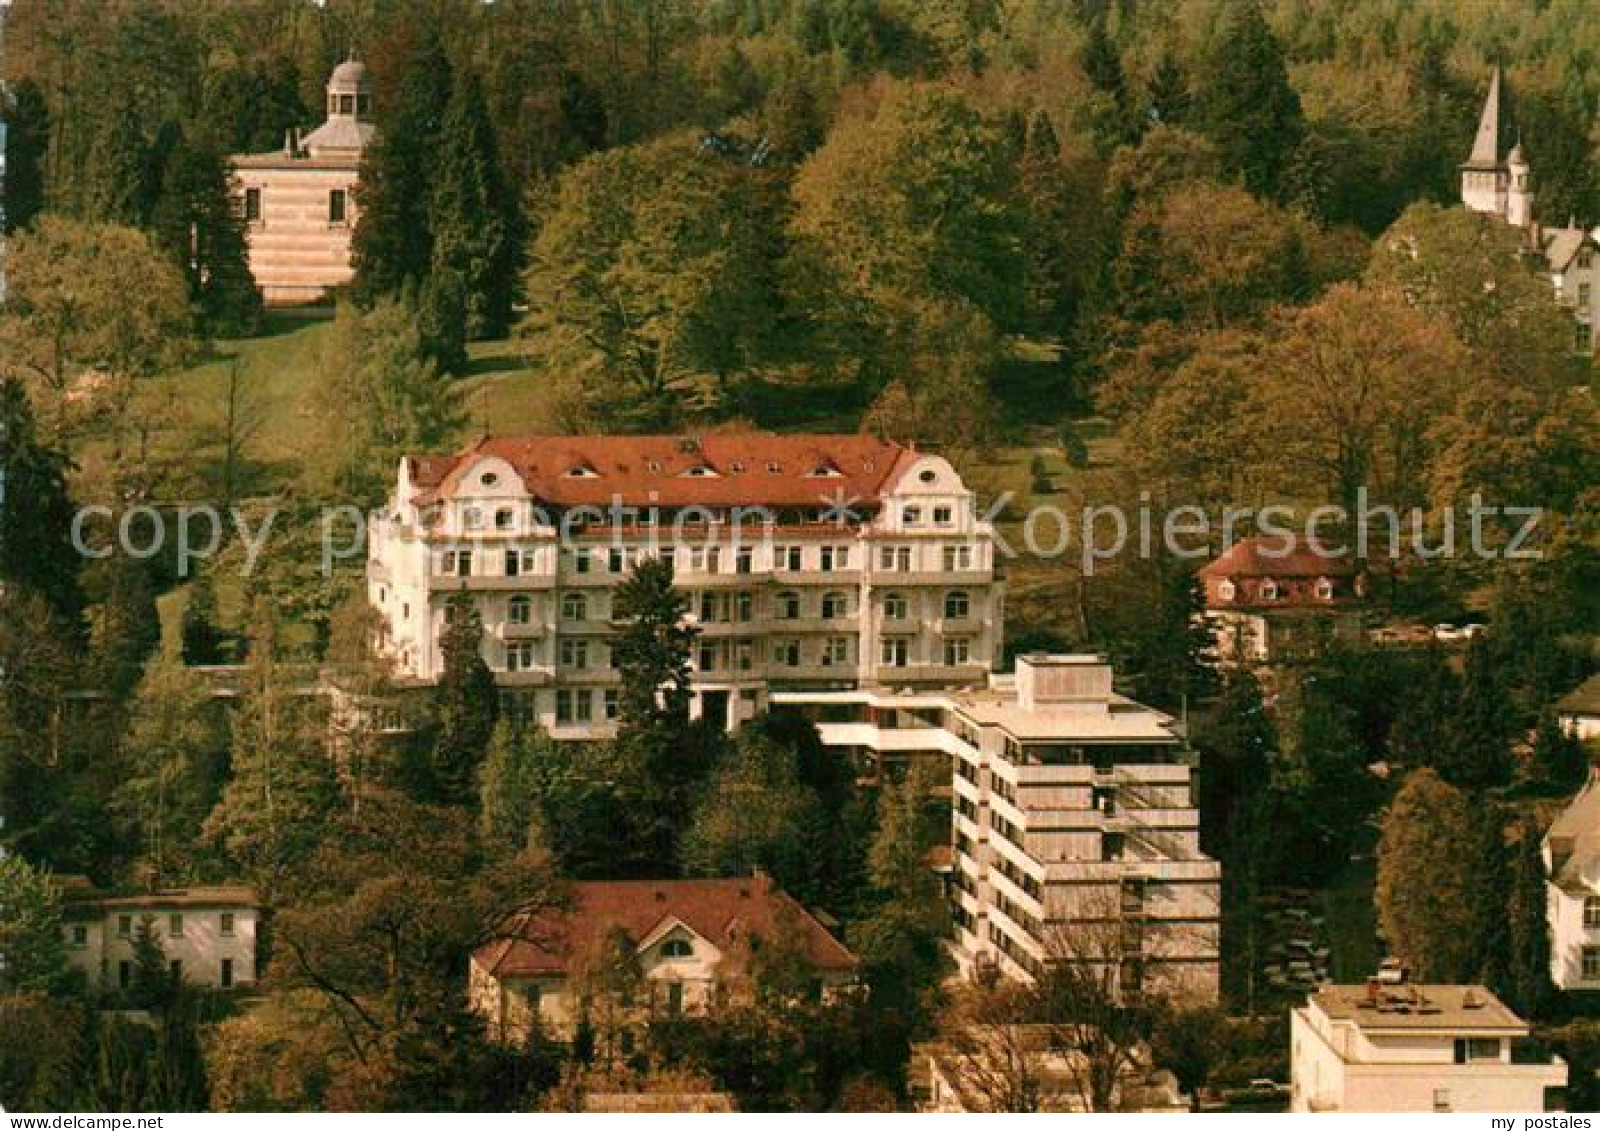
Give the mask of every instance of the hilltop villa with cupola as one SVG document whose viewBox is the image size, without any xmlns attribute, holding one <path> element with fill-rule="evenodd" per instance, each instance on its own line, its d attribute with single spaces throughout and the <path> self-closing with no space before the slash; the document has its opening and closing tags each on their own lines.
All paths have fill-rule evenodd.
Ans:
<svg viewBox="0 0 1600 1131">
<path fill-rule="evenodd" d="M 237 205 L 245 221 L 250 269 L 266 303 L 277 306 L 316 303 L 352 279 L 351 238 L 356 219 L 355 193 L 363 152 L 373 137 L 370 84 L 364 64 L 352 59 L 337 65 L 327 82 L 327 120 L 302 138 L 297 129 L 287 133 L 282 150 L 233 156 Z"/>
<path fill-rule="evenodd" d="M 1574 317 L 1573 346 L 1575 352 L 1591 356 L 1595 350 L 1595 327 L 1600 316 L 1600 230 L 1573 226 L 1547 227 L 1537 219 L 1534 174 L 1519 135 L 1502 156 L 1505 127 L 1502 111 L 1503 76 L 1499 66 L 1493 72 L 1470 155 L 1461 168 L 1461 199 L 1465 208 L 1497 218 L 1523 231 L 1528 251 L 1541 259 L 1550 276 L 1559 303 L 1569 309 Z"/>
</svg>

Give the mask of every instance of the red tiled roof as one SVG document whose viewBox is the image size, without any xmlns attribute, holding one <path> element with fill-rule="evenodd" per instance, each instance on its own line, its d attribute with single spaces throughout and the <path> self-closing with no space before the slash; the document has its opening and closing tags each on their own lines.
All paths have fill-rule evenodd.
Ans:
<svg viewBox="0 0 1600 1131">
<path fill-rule="evenodd" d="M 1360 572 L 1347 548 L 1335 554 L 1337 539 L 1330 539 L 1321 552 L 1310 546 L 1300 546 L 1293 537 L 1279 538 L 1250 537 L 1234 544 L 1229 550 L 1202 568 L 1199 575 L 1208 578 L 1241 577 L 1348 577 Z"/>
<path fill-rule="evenodd" d="M 642 943 L 664 923 L 676 920 L 722 950 L 741 932 L 770 939 L 782 928 L 798 929 L 806 956 L 817 969 L 847 971 L 855 968 L 858 960 L 814 918 L 766 876 L 730 879 L 586 882 L 574 884 L 571 908 L 538 913 L 520 922 L 513 935 L 484 944 L 474 953 L 475 962 L 497 978 L 568 974 L 574 957 L 587 954 L 606 932 L 621 926 L 635 943 Z"/>
<path fill-rule="evenodd" d="M 423 504 L 451 496 L 476 456 L 498 456 L 512 465 L 534 499 L 556 506 L 607 506 L 618 496 L 627 504 L 732 506 L 817 507 L 839 497 L 870 501 L 879 496 L 913 450 L 865 435 L 784 435 L 749 433 L 690 438 L 678 436 L 566 436 L 485 438 L 455 455 L 408 455 L 410 480 L 420 493 L 411 501 Z M 687 473 L 702 468 L 714 473 L 698 476 Z"/>
</svg>

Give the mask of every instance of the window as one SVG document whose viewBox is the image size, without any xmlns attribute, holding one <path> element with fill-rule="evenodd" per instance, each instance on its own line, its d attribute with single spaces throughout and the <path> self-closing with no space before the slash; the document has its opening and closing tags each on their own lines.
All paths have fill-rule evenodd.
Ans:
<svg viewBox="0 0 1600 1131">
<path fill-rule="evenodd" d="M 1589 269 L 1593 264 L 1593 251 L 1589 248 L 1584 248 L 1579 253 L 1577 259 L 1577 267 L 1581 269 Z"/>
<path fill-rule="evenodd" d="M 219 918 L 219 932 L 222 937 L 233 937 L 235 929 L 235 917 L 233 913 L 229 912 L 223 912 Z"/>
<path fill-rule="evenodd" d="M 169 937 L 176 939 L 184 937 L 184 916 L 180 913 L 171 913 L 169 917 L 168 931 Z"/>
<path fill-rule="evenodd" d="M 801 615 L 801 599 L 798 593 L 791 591 L 786 591 L 778 594 L 776 601 L 776 613 L 777 619 L 784 620 L 798 619 Z"/>
<path fill-rule="evenodd" d="M 1586 323 L 1580 322 L 1575 324 L 1574 333 L 1574 348 L 1577 352 L 1588 353 L 1592 348 L 1592 328 Z"/>
<path fill-rule="evenodd" d="M 575 549 L 570 552 L 572 571 L 577 574 L 589 574 L 591 566 L 590 553 L 587 549 Z"/>
<path fill-rule="evenodd" d="M 775 554 L 775 568 L 780 570 L 799 571 L 802 567 L 802 548 L 798 546 L 783 546 L 777 548 Z"/>
<path fill-rule="evenodd" d="M 919 525 L 921 522 L 922 510 L 920 506 L 914 505 L 905 505 L 902 511 L 902 520 L 905 525 L 910 526 Z"/>
<path fill-rule="evenodd" d="M 1581 975 L 1584 981 L 1600 981 L 1600 947 L 1594 946 L 1587 946 L 1582 949 L 1581 956 Z"/>
<path fill-rule="evenodd" d="M 946 572 L 970 571 L 973 567 L 973 549 L 970 545 L 944 546 L 943 555 L 943 567 Z"/>
<path fill-rule="evenodd" d="M 508 620 L 510 624 L 525 625 L 530 623 L 532 619 L 532 599 L 526 595 L 517 595 L 510 598 L 508 605 Z"/>
<path fill-rule="evenodd" d="M 534 641 L 517 641 L 506 645 L 506 669 L 511 672 L 528 671 L 534 668 L 536 660 L 536 651 Z"/>
<path fill-rule="evenodd" d="M 573 720 L 573 691 L 563 689 L 556 692 L 556 720 L 558 724 L 570 724 Z"/>
<path fill-rule="evenodd" d="M 944 641 L 944 663 L 948 666 L 961 666 L 970 663 L 970 641 L 965 638 L 954 638 Z"/>
<path fill-rule="evenodd" d="M 1332 581 L 1326 578 L 1319 578 L 1315 584 L 1314 593 L 1316 599 L 1324 601 L 1332 600 L 1334 593 L 1334 587 Z"/>
<path fill-rule="evenodd" d="M 944 618 L 958 620 L 966 619 L 970 614 L 970 598 L 968 592 L 961 590 L 955 590 L 946 594 L 944 602 Z"/>
<path fill-rule="evenodd" d="M 704 641 L 699 644 L 698 651 L 697 668 L 702 671 L 708 671 L 715 670 L 718 666 L 718 648 L 715 642 Z"/>
<path fill-rule="evenodd" d="M 829 592 L 822 597 L 821 614 L 823 619 L 840 619 L 846 617 L 849 611 L 848 599 L 847 595 L 841 592 Z"/>
<path fill-rule="evenodd" d="M 234 975 L 233 960 L 229 958 L 221 959 L 219 980 L 221 988 L 231 988 L 234 983 Z"/>
<path fill-rule="evenodd" d="M 879 562 L 880 570 L 905 572 L 911 570 L 911 547 L 883 547 L 880 549 Z"/>
<path fill-rule="evenodd" d="M 125 990 L 130 987 L 132 980 L 132 962 L 123 959 L 118 966 L 118 983 L 120 988 Z"/>
<path fill-rule="evenodd" d="M 608 553 L 608 570 L 612 573 L 623 573 L 627 568 L 626 551 L 620 547 L 612 547 Z"/>
<path fill-rule="evenodd" d="M 1260 597 L 1264 600 L 1270 601 L 1277 600 L 1279 595 L 1279 589 L 1275 580 L 1268 578 L 1261 581 L 1259 589 Z"/>
<path fill-rule="evenodd" d="M 587 669 L 589 662 L 588 640 L 579 640 L 567 639 L 560 642 L 560 653 L 561 667 L 579 670 Z"/>
<path fill-rule="evenodd" d="M 909 641 L 902 637 L 894 637 L 882 639 L 881 661 L 884 666 L 895 667 L 903 667 L 909 664 Z"/>
<path fill-rule="evenodd" d="M 1495 1038 L 1459 1038 L 1454 1041 L 1454 1061 L 1458 1064 L 1486 1061 L 1499 1061 L 1501 1051 L 1501 1041 Z"/>
<path fill-rule="evenodd" d="M 883 612 L 885 620 L 901 621 L 906 619 L 908 614 L 908 603 L 904 594 L 897 592 L 890 592 L 884 596 Z"/>
<path fill-rule="evenodd" d="M 244 203 L 245 219 L 248 224 L 261 224 L 263 216 L 262 205 L 263 201 L 261 188 L 257 187 L 245 189 Z"/>
<path fill-rule="evenodd" d="M 733 594 L 732 601 L 732 620 L 746 622 L 753 620 L 754 610 L 754 595 L 746 590 Z"/>
<path fill-rule="evenodd" d="M 736 550 L 736 561 L 735 572 L 741 574 L 748 574 L 752 572 L 753 566 L 753 548 L 743 547 Z"/>
<path fill-rule="evenodd" d="M 754 644 L 751 640 L 735 642 L 734 667 L 740 671 L 751 671 L 754 666 Z"/>
<path fill-rule="evenodd" d="M 328 220 L 331 225 L 342 225 L 346 222 L 347 200 L 347 191 L 343 189 L 331 189 L 328 195 Z"/>
<path fill-rule="evenodd" d="M 707 591 L 700 593 L 698 617 L 700 621 L 708 623 L 718 621 L 719 617 L 719 596 L 716 592 Z"/>
<path fill-rule="evenodd" d="M 76 948 L 82 948 L 87 946 L 88 942 L 88 930 L 86 926 L 82 925 L 75 925 L 72 929 L 72 946 Z"/>
<path fill-rule="evenodd" d="M 823 667 L 839 667 L 848 666 L 850 662 L 850 638 L 837 636 L 828 638 L 824 643 L 821 661 Z"/>
<path fill-rule="evenodd" d="M 499 508 L 495 514 L 494 526 L 499 530 L 509 530 L 513 528 L 515 520 L 514 511 L 510 508 Z"/>
<path fill-rule="evenodd" d="M 117 935 L 121 938 L 130 938 L 132 934 L 132 917 L 129 915 L 119 915 L 118 920 Z"/>
<path fill-rule="evenodd" d="M 592 713 L 593 697 L 590 692 L 582 690 L 574 691 L 573 706 L 576 721 L 585 723 L 592 721 Z"/>
<path fill-rule="evenodd" d="M 1433 1110 L 1437 1113 L 1443 1113 L 1452 1111 L 1450 1090 L 1446 1088 L 1435 1088 L 1433 1092 Z"/>
<path fill-rule="evenodd" d="M 675 938 L 666 940 L 660 948 L 661 957 L 669 959 L 690 958 L 694 952 L 692 946 L 687 940 Z"/>
<path fill-rule="evenodd" d="M 823 546 L 820 550 L 820 568 L 824 573 L 848 568 L 849 548 L 845 546 Z"/>
<path fill-rule="evenodd" d="M 773 655 L 774 661 L 777 665 L 787 667 L 798 667 L 801 663 L 801 649 L 800 642 L 795 639 L 782 639 L 774 642 L 773 647 Z"/>
<path fill-rule="evenodd" d="M 183 964 L 181 959 L 172 959 L 169 963 L 169 974 L 173 982 L 181 982 L 183 978 Z"/>
<path fill-rule="evenodd" d="M 1234 600 L 1237 591 L 1234 583 L 1231 580 L 1225 579 L 1218 584 L 1217 590 L 1218 598 L 1223 601 L 1230 601 Z"/>
<path fill-rule="evenodd" d="M 614 721 L 619 717 L 620 709 L 620 697 L 619 690 L 615 688 L 604 689 L 603 696 L 603 717 L 608 721 Z"/>
<path fill-rule="evenodd" d="M 472 552 L 468 550 L 448 550 L 443 553 L 442 560 L 442 573 L 449 576 L 468 577 L 472 575 Z"/>
<path fill-rule="evenodd" d="M 667 1009 L 669 1014 L 675 1016 L 683 1013 L 684 1001 L 684 988 L 682 983 L 676 981 L 667 983 Z"/>
<path fill-rule="evenodd" d="M 953 520 L 953 509 L 949 506 L 937 506 L 933 508 L 933 521 L 935 525 L 942 526 L 947 526 L 951 524 Z"/>
<path fill-rule="evenodd" d="M 1581 308 L 1588 309 L 1590 305 L 1592 288 L 1590 284 L 1586 282 L 1578 285 L 1578 303 Z"/>
<path fill-rule="evenodd" d="M 1583 912 L 1583 926 L 1590 929 L 1600 928 L 1600 896 L 1589 896 L 1584 899 Z"/>
<path fill-rule="evenodd" d="M 561 606 L 562 612 L 562 619 L 568 621 L 582 621 L 588 619 L 588 603 L 587 598 L 584 594 L 576 593 L 563 594 Z"/>
</svg>

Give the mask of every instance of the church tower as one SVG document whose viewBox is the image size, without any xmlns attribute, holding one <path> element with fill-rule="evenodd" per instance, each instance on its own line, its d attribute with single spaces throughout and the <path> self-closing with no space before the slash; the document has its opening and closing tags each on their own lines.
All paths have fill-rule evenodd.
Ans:
<svg viewBox="0 0 1600 1131">
<path fill-rule="evenodd" d="M 1506 219 L 1511 225 L 1526 229 L 1533 225 L 1534 197 L 1531 182 L 1531 171 L 1519 139 L 1508 155 L 1506 167 L 1509 184 L 1506 199 Z"/>
<path fill-rule="evenodd" d="M 1500 161 L 1499 150 L 1500 134 L 1501 68 L 1497 65 L 1494 70 L 1469 159 L 1461 167 L 1461 202 L 1469 209 L 1507 219 L 1512 176 L 1510 170 Z"/>
</svg>

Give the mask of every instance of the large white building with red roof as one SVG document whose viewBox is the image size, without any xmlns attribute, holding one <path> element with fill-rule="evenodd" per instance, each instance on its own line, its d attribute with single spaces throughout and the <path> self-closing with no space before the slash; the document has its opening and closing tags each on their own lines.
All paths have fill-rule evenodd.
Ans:
<svg viewBox="0 0 1600 1131">
<path fill-rule="evenodd" d="M 748 991 L 752 983 L 751 955 L 762 946 L 780 946 L 809 968 L 817 994 L 826 996 L 856 982 L 858 960 L 813 916 L 763 874 L 747 878 L 644 881 L 587 882 L 575 884 L 568 904 L 522 915 L 472 955 L 469 970 L 469 1002 L 499 1040 L 521 1041 L 537 1024 L 553 1036 L 569 1037 L 587 1011 L 603 1009 L 640 1019 L 693 1013 L 706 1007 L 718 994 L 727 999 Z"/>
<path fill-rule="evenodd" d="M 461 590 L 472 594 L 486 629 L 484 655 L 514 711 L 560 737 L 583 738 L 605 734 L 615 708 L 618 677 L 610 658 L 612 589 L 645 557 L 668 558 L 699 630 L 694 655 L 695 712 L 736 726 L 765 708 L 770 690 L 955 687 L 981 683 L 1001 650 L 1002 588 L 996 577 L 992 528 L 978 516 L 974 495 L 945 458 L 863 435 L 588 436 L 484 439 L 455 454 L 410 456 L 401 461 L 393 494 L 369 527 L 369 598 L 382 619 L 381 646 L 401 677 L 425 683 L 438 679 L 447 604 Z"/>
</svg>

